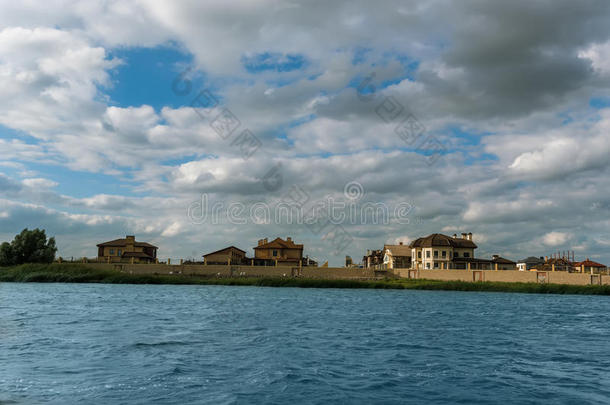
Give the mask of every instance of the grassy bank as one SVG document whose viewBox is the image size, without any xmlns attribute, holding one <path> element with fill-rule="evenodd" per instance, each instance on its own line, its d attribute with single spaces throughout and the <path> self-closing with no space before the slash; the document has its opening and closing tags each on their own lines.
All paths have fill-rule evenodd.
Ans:
<svg viewBox="0 0 610 405">
<path fill-rule="evenodd" d="M 0 268 L 0 282 L 55 282 L 78 283 L 139 284 L 186 284 L 285 287 L 320 288 L 361 288 L 471 291 L 506 292 L 537 293 L 610 295 L 610 286 L 590 285 L 585 286 L 575 285 L 522 283 L 481 282 L 422 280 L 342 280 L 287 278 L 210 278 L 179 275 L 133 275 L 110 270 L 96 270 L 79 264 L 27 264 L 19 266 Z"/>
</svg>

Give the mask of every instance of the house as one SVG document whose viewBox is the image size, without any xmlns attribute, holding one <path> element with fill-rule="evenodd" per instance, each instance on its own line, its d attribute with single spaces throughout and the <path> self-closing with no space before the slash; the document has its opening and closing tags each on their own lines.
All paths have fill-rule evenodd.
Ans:
<svg viewBox="0 0 610 405">
<path fill-rule="evenodd" d="M 574 263 L 575 270 L 585 273 L 599 273 L 600 271 L 604 271 L 608 268 L 605 265 L 592 261 L 588 258 L 585 260 L 580 262 Z"/>
<path fill-rule="evenodd" d="M 516 268 L 517 263 L 508 259 L 502 257 L 498 255 L 493 255 L 492 258 L 491 263 L 493 267 L 492 269 L 503 270 L 515 270 Z"/>
<path fill-rule="evenodd" d="M 537 265 L 534 270 L 549 271 L 563 271 L 570 272 L 574 271 L 575 264 L 566 257 L 545 257 L 545 262 L 541 265 Z M 581 271 L 577 269 L 576 271 Z"/>
<path fill-rule="evenodd" d="M 258 241 L 258 245 L 254 249 L 255 255 L 254 260 L 256 264 L 275 265 L 297 266 L 305 264 L 303 261 L 303 245 L 294 243 L 291 237 L 288 237 L 284 240 L 278 237 L 270 242 L 266 238 Z"/>
<path fill-rule="evenodd" d="M 117 262 L 152 263 L 156 261 L 158 247 L 145 242 L 137 242 L 134 235 L 129 235 L 124 238 L 98 244 L 98 261 Z"/>
<path fill-rule="evenodd" d="M 384 250 L 368 250 L 362 261 L 364 268 L 375 268 L 383 264 L 384 254 Z"/>
<path fill-rule="evenodd" d="M 478 261 L 474 260 L 474 250 L 478 247 L 472 240 L 472 233 L 462 233 L 462 237 L 459 239 L 455 233 L 452 237 L 441 234 L 435 233 L 415 240 L 410 244 L 411 252 L 411 268 L 418 269 L 447 269 L 449 268 L 464 269 L 468 268 L 468 263 L 471 263 L 471 268 L 478 267 Z"/>
<path fill-rule="evenodd" d="M 204 264 L 238 264 L 247 263 L 246 252 L 234 246 L 230 246 L 204 255 L 203 254 Z"/>
<path fill-rule="evenodd" d="M 544 264 L 545 261 L 543 257 L 537 257 L 531 256 L 517 262 L 517 267 L 519 271 L 528 271 Z"/>
<path fill-rule="evenodd" d="M 517 263 L 511 260 L 502 257 L 498 255 L 493 255 L 491 260 L 491 264 L 492 264 L 494 269 L 501 270 L 516 270 L 517 268 Z"/>
<path fill-rule="evenodd" d="M 408 245 L 404 245 L 402 241 L 397 245 L 384 245 L 383 251 L 384 253 L 383 262 L 389 269 L 398 268 L 411 268 L 411 249 Z"/>
</svg>

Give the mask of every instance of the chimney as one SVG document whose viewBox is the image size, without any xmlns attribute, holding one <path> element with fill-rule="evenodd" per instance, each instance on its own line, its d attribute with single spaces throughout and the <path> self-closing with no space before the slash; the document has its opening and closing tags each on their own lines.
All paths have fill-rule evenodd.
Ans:
<svg viewBox="0 0 610 405">
<path fill-rule="evenodd" d="M 292 242 L 292 238 L 290 237 L 288 237 L 286 238 L 287 242 Z"/>
<path fill-rule="evenodd" d="M 259 239 L 258 242 L 258 246 L 260 246 L 264 243 L 263 240 L 264 239 Z"/>
<path fill-rule="evenodd" d="M 453 235 L 454 240 L 456 237 L 457 239 L 457 235 L 455 232 Z"/>
<path fill-rule="evenodd" d="M 468 234 L 468 240 L 472 241 L 472 234 L 470 231 Z"/>
<path fill-rule="evenodd" d="M 267 244 L 268 243 L 268 239 L 266 238 L 263 239 L 263 244 Z"/>
<path fill-rule="evenodd" d="M 135 242 L 135 236 L 133 235 L 127 235 L 126 238 L 126 240 L 131 242 Z"/>
<path fill-rule="evenodd" d="M 462 239 L 467 239 L 467 234 L 465 233 L 461 233 Z"/>
</svg>

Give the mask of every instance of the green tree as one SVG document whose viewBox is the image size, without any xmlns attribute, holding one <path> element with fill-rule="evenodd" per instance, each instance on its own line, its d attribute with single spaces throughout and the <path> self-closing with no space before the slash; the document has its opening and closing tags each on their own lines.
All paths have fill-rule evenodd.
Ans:
<svg viewBox="0 0 610 405">
<path fill-rule="evenodd" d="M 57 249 L 54 237 L 47 239 L 45 231 L 37 228 L 33 230 L 29 230 L 26 228 L 18 235 L 14 239 L 10 244 L 6 242 L 0 245 L 0 265 L 6 266 L 11 265 L 17 265 L 25 263 L 50 263 L 54 260 Z"/>
<path fill-rule="evenodd" d="M 7 242 L 3 242 L 5 243 L 0 244 L 0 266 L 9 266 L 14 264 L 14 257 L 11 244 Z"/>
</svg>

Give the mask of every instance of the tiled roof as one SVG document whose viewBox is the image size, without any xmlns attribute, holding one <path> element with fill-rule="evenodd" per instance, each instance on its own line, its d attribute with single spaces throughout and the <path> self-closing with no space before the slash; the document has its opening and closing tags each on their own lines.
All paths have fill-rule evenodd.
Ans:
<svg viewBox="0 0 610 405">
<path fill-rule="evenodd" d="M 122 239 L 118 239 L 98 244 L 97 246 L 100 247 L 104 247 L 108 246 L 115 247 L 123 247 L 127 245 L 127 239 L 125 238 L 120 238 Z M 155 246 L 145 242 L 139 242 L 135 241 L 134 246 L 139 247 L 146 247 L 158 249 L 159 248 Z"/>
<path fill-rule="evenodd" d="M 410 247 L 443 247 L 466 248 L 477 248 L 477 245 L 473 241 L 465 239 L 459 238 L 455 238 L 447 236 L 442 234 L 435 233 L 425 237 L 419 238 L 411 243 Z"/>
<path fill-rule="evenodd" d="M 301 244 L 295 244 L 294 242 L 290 241 L 286 241 L 278 237 L 272 241 L 255 247 L 253 248 L 256 249 L 280 248 L 289 249 L 303 249 L 303 245 Z"/>
<path fill-rule="evenodd" d="M 237 250 L 245 254 L 246 252 L 243 250 L 236 247 L 232 245 L 232 246 L 227 247 L 204 255 L 202 256 L 205 257 L 214 254 L 222 252 L 226 250 L 233 249 Z"/>
<path fill-rule="evenodd" d="M 587 258 L 586 260 L 576 263 L 575 264 L 576 267 L 582 267 L 580 266 L 591 267 L 601 267 L 605 268 L 606 266 L 602 264 L 592 261 Z"/>
<path fill-rule="evenodd" d="M 508 259 L 502 257 L 492 258 L 492 262 L 502 264 L 510 264 L 515 265 L 516 263 Z"/>
<path fill-rule="evenodd" d="M 405 256 L 411 257 L 411 247 L 407 245 L 384 245 L 384 253 L 388 248 L 392 254 L 392 256 L 396 257 Z"/>
</svg>

